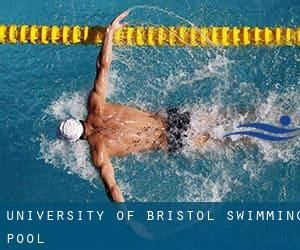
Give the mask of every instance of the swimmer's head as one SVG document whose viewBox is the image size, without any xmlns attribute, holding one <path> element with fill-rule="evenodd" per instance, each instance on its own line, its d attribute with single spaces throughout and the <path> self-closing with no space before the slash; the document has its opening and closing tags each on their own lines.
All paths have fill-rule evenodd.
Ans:
<svg viewBox="0 0 300 250">
<path fill-rule="evenodd" d="M 82 122 L 76 119 L 70 118 L 71 119 L 64 120 L 59 123 L 58 130 L 58 135 L 61 139 L 72 142 L 79 140 L 82 136 L 84 132 L 84 126 Z"/>
</svg>

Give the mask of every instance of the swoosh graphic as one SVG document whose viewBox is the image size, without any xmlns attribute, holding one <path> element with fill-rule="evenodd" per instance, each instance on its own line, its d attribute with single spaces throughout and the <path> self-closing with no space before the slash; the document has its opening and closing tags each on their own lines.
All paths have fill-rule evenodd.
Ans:
<svg viewBox="0 0 300 250">
<path fill-rule="evenodd" d="M 245 135 L 254 137 L 265 140 L 272 141 L 282 141 L 291 139 L 297 137 L 294 135 L 295 136 L 282 137 L 274 136 L 261 133 L 250 131 L 241 131 L 239 132 L 235 132 L 224 135 L 224 137 L 230 136 L 233 135 Z"/>
<path fill-rule="evenodd" d="M 276 127 L 268 124 L 260 123 L 250 123 L 248 124 L 244 124 L 237 127 L 238 128 L 251 128 L 260 129 L 264 131 L 273 133 L 278 134 L 292 133 L 293 132 L 300 131 L 300 128 L 290 129 Z"/>
</svg>

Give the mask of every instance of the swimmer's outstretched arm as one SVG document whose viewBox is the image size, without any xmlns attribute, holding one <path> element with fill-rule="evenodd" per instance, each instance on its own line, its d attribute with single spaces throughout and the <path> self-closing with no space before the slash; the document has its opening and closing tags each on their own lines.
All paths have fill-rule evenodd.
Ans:
<svg viewBox="0 0 300 250">
<path fill-rule="evenodd" d="M 99 171 L 100 177 L 105 187 L 106 191 L 107 194 L 111 201 L 116 202 L 124 202 L 124 199 L 122 194 L 115 180 L 113 167 L 106 149 L 105 145 L 102 143 L 101 145 L 97 145 L 93 150 L 92 155 L 92 159 L 95 166 Z"/>
<path fill-rule="evenodd" d="M 104 42 L 96 61 L 96 76 L 94 84 L 94 91 L 103 98 L 103 101 L 105 101 L 107 93 L 107 75 L 111 64 L 112 58 L 112 50 L 113 38 L 114 32 L 118 29 L 122 28 L 128 24 L 129 23 L 119 23 L 130 13 L 127 11 L 125 11 L 113 20 L 106 30 Z"/>
</svg>

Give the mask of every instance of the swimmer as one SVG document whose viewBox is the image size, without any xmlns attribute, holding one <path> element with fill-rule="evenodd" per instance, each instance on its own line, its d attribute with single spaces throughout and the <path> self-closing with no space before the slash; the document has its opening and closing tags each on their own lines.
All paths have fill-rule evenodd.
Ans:
<svg viewBox="0 0 300 250">
<path fill-rule="evenodd" d="M 182 150 L 184 135 L 189 128 L 191 116 L 189 112 L 182 112 L 178 109 L 168 109 L 166 118 L 156 114 L 114 103 L 110 103 L 106 101 L 107 93 L 107 78 L 112 60 L 112 48 L 114 32 L 119 29 L 124 27 L 129 23 L 120 23 L 130 12 L 125 11 L 113 20 L 107 28 L 103 45 L 96 61 L 96 75 L 93 88 L 89 94 L 88 103 L 88 115 L 84 121 L 71 118 L 60 122 L 58 130 L 59 132 L 59 137 L 67 141 L 74 142 L 80 139 L 87 141 L 89 145 L 93 163 L 96 169 L 99 171 L 100 177 L 105 187 L 108 197 L 115 202 L 124 202 L 123 196 L 116 182 L 114 175 L 114 171 L 110 158 L 124 156 L 132 153 L 150 150 L 167 150 L 171 152 L 176 152 Z M 210 138 L 209 133 L 205 133 L 195 136 L 194 141 L 195 146 L 202 147 Z"/>
</svg>

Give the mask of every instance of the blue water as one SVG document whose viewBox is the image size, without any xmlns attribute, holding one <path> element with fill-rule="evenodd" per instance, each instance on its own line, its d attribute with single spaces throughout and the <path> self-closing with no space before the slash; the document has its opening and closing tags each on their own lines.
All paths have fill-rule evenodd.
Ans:
<svg viewBox="0 0 300 250">
<path fill-rule="evenodd" d="M 100 201 L 107 200 L 102 186 L 90 162 L 87 146 L 83 141 L 69 146 L 55 138 L 55 127 L 58 120 L 72 115 L 82 119 L 85 115 L 85 100 L 94 78 L 95 70 L 95 61 L 99 48 L 95 46 L 80 46 L 0 45 L 0 122 L 1 126 L 0 135 L 1 142 L 0 159 L 1 166 L 0 185 L 0 201 Z M 291 115 L 294 127 L 300 127 L 300 73 L 299 69 L 300 53 L 299 47 L 263 48 L 178 48 L 116 47 L 110 77 L 110 91 L 109 100 L 143 108 L 152 111 L 160 111 L 174 105 L 191 110 L 196 117 L 212 117 L 209 124 L 193 123 L 194 131 L 201 131 L 208 127 L 214 136 L 219 137 L 224 132 L 229 132 L 241 122 L 267 122 L 277 126 L 281 115 Z M 199 151 L 189 148 L 179 155 L 170 155 L 160 152 L 148 152 L 113 160 L 117 180 L 127 200 L 140 201 L 300 201 L 300 136 L 290 141 L 276 144 L 252 139 L 248 146 L 239 142 L 228 145 L 209 145 Z M 0 2 L 0 23 L 33 24 L 54 24 L 105 25 L 120 12 L 128 8 L 133 8 L 128 20 L 131 25 L 190 25 L 269 26 L 299 26 L 300 16 L 300 1 L 220 1 L 94 1 L 90 0 L 42 1 L 35 0 L 25 1 L 10 0 Z"/>
</svg>

